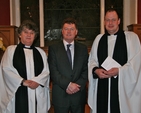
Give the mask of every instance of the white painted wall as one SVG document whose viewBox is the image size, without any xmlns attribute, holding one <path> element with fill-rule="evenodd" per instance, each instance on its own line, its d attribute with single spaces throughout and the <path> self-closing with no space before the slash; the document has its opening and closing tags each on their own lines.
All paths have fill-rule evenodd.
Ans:
<svg viewBox="0 0 141 113">
<path fill-rule="evenodd" d="M 20 24 L 20 0 L 10 0 L 10 25 L 12 25 L 19 26 Z"/>
<path fill-rule="evenodd" d="M 40 22 L 40 46 L 43 47 L 44 47 L 44 7 L 43 0 L 39 0 L 39 9 L 40 9 L 39 13 L 39 17 L 40 19 L 39 18 Z"/>
<path fill-rule="evenodd" d="M 137 0 L 124 0 L 124 4 L 123 2 L 124 5 L 123 16 L 124 14 L 123 19 L 123 28 L 124 30 L 128 30 L 127 27 L 129 25 L 133 24 L 137 24 Z"/>
</svg>

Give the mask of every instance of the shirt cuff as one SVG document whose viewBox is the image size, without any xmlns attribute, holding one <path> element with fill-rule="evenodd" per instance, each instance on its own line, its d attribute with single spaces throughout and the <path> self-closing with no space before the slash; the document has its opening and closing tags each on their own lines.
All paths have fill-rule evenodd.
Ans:
<svg viewBox="0 0 141 113">
<path fill-rule="evenodd" d="M 67 87 L 67 91 L 69 86 L 72 82 L 71 81 Z"/>
<path fill-rule="evenodd" d="M 24 79 L 22 80 L 20 85 L 23 86 L 23 82 L 26 80 Z"/>
<path fill-rule="evenodd" d="M 95 72 L 96 69 L 99 69 L 99 67 L 94 67 L 92 70 L 93 78 L 95 79 L 99 78 L 97 74 Z"/>
</svg>

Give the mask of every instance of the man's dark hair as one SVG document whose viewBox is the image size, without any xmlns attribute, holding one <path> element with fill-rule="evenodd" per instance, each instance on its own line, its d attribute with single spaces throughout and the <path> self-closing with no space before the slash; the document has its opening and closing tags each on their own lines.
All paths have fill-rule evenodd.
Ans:
<svg viewBox="0 0 141 113">
<path fill-rule="evenodd" d="M 111 12 L 115 11 L 117 14 L 119 20 L 119 17 L 120 19 L 119 14 L 117 10 L 113 8 L 110 8 L 106 10 L 105 15 L 106 17 L 107 12 Z"/>
<path fill-rule="evenodd" d="M 64 19 L 64 20 L 62 24 L 62 29 L 65 23 L 66 25 L 66 23 L 69 24 L 75 24 L 76 29 L 78 29 L 77 23 L 75 19 L 73 18 L 68 18 Z"/>
</svg>

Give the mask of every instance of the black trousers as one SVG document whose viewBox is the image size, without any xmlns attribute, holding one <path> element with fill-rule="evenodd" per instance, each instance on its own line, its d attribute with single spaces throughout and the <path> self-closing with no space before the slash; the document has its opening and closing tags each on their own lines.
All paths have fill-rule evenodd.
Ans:
<svg viewBox="0 0 141 113">
<path fill-rule="evenodd" d="M 72 105 L 68 107 L 61 107 L 54 105 L 54 113 L 85 113 L 85 105 Z"/>
</svg>

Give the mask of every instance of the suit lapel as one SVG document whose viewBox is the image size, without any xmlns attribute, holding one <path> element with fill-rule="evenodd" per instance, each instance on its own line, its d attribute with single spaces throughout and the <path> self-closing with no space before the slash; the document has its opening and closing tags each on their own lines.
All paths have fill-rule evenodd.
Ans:
<svg viewBox="0 0 141 113">
<path fill-rule="evenodd" d="M 61 58 L 63 58 L 64 62 L 61 62 L 65 64 L 62 64 L 66 66 L 67 69 L 67 67 L 71 69 L 72 70 L 68 57 L 64 46 L 63 42 L 61 42 L 58 48 L 59 48 L 58 51 L 59 49 L 58 53 Z"/>
<path fill-rule="evenodd" d="M 74 71 L 77 67 L 77 64 L 80 64 L 76 62 L 80 61 L 79 60 L 79 54 L 80 50 L 79 52 L 79 47 L 75 41 L 74 45 L 75 43 L 74 48 L 74 58 L 73 69 Z"/>
</svg>

